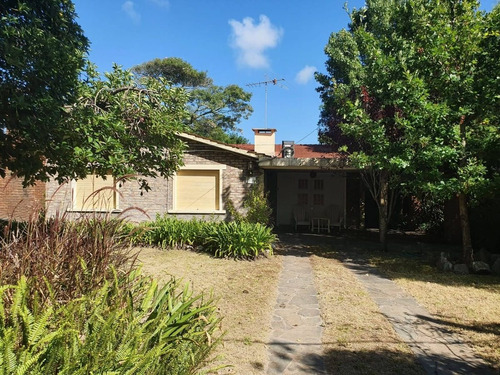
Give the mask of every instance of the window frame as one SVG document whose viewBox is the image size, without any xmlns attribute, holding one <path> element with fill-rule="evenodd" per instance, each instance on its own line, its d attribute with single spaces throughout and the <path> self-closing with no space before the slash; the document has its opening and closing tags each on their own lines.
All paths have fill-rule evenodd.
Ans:
<svg viewBox="0 0 500 375">
<path fill-rule="evenodd" d="M 225 214 L 227 210 L 223 209 L 223 199 L 222 201 L 223 193 L 223 172 L 226 168 L 226 165 L 214 164 L 208 164 L 204 165 L 198 164 L 200 165 L 186 165 L 179 168 L 179 171 L 216 171 L 218 174 L 218 190 L 217 194 L 218 200 L 218 205 L 219 209 L 211 210 L 201 210 L 183 209 L 179 209 L 177 200 L 178 178 L 177 171 L 173 176 L 173 183 L 172 192 L 173 196 L 172 203 L 173 207 L 167 212 L 174 214 Z"/>
</svg>

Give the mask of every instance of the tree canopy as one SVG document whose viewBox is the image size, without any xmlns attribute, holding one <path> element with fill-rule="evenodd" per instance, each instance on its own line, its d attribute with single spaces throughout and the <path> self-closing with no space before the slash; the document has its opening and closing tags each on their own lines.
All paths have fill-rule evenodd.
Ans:
<svg viewBox="0 0 500 375">
<path fill-rule="evenodd" d="M 72 130 L 62 146 L 67 145 L 65 157 L 59 159 L 52 174 L 57 173 L 57 179 L 61 182 L 69 178 L 82 178 L 90 171 L 94 174 L 102 176 L 110 173 L 115 176 L 141 175 L 141 187 L 149 188 L 143 177 L 171 176 L 181 163 L 184 144 L 176 134 L 184 129 L 183 121 L 188 114 L 186 110 L 187 95 L 184 89 L 172 87 L 163 79 L 147 78 L 139 86 L 131 72 L 115 65 L 112 72 L 106 73 L 103 80 L 91 64 L 86 71 L 86 78 L 81 81 L 79 90 L 80 96 L 74 104 L 66 107 L 67 116 L 64 122 L 65 127 Z"/>
<path fill-rule="evenodd" d="M 88 47 L 88 42 L 80 27 L 75 21 L 74 5 L 69 0 L 45 0 L 29 1 L 7 0 L 0 3 L 0 176 L 6 176 L 6 167 L 31 181 L 47 177 L 46 162 L 53 162 L 61 157 L 59 146 L 71 130 L 60 126 L 65 115 L 63 107 L 75 101 L 78 95 L 79 74 L 85 63 L 85 57 Z"/>
<path fill-rule="evenodd" d="M 469 263 L 473 257 L 468 231 L 467 206 L 472 198 L 480 196 L 486 188 L 491 189 L 498 177 L 498 168 L 488 161 L 499 142 L 498 110 L 498 58 L 498 49 L 492 50 L 490 45 L 498 42 L 498 8 L 486 16 L 480 12 L 476 1 L 368 0 L 365 7 L 351 11 L 349 29 L 332 34 L 325 50 L 327 57 L 327 74 L 318 74 L 319 90 L 323 103 L 320 124 L 320 139 L 347 145 L 353 162 L 365 171 L 365 175 L 375 177 L 369 185 L 379 206 L 379 218 L 388 219 L 388 190 L 402 189 L 407 192 L 428 192 L 437 197 L 447 198 L 455 194 L 459 198 L 464 238 L 464 258 Z M 486 86 L 492 91 L 483 92 Z"/>
<path fill-rule="evenodd" d="M 191 115 L 184 120 L 186 125 L 193 133 L 227 143 L 244 143 L 248 141 L 240 135 L 241 131 L 237 126 L 242 119 L 247 119 L 253 111 L 249 103 L 252 95 L 236 85 L 220 86 L 214 85 L 213 80 L 207 76 L 206 72 L 198 71 L 182 59 L 174 57 L 160 59 L 155 59 L 134 67 L 132 70 L 140 77 L 148 77 L 163 78 L 177 86 L 185 88 L 189 92 L 188 109 Z"/>
<path fill-rule="evenodd" d="M 188 117 L 186 89 L 179 87 L 173 87 L 162 78 L 145 77 L 139 85 L 131 72 L 116 66 L 101 78 L 92 64 L 87 61 L 88 42 L 75 19 L 74 5 L 68 0 L 39 0 L 35 1 L 4 1 L 1 6 L 0 48 L 0 176 L 5 176 L 7 169 L 29 184 L 54 178 L 61 183 L 74 178 L 82 178 L 91 173 L 101 176 L 111 175 L 119 177 L 139 176 L 141 188 L 149 188 L 145 177 L 170 176 L 182 162 L 183 143 L 175 134 L 184 129 L 184 123 Z"/>
</svg>

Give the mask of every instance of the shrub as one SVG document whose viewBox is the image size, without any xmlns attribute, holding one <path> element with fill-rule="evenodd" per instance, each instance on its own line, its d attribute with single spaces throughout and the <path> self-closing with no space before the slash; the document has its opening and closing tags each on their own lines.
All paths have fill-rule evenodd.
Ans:
<svg viewBox="0 0 500 375">
<path fill-rule="evenodd" d="M 244 222 L 231 222 L 227 223 L 223 222 L 218 225 L 209 226 L 203 245 L 204 250 L 217 257 L 242 258 L 255 258 L 265 251 L 272 255 L 272 243 L 276 240 L 276 236 L 272 233 L 270 228 L 264 226 L 259 223 L 255 224 Z"/>
<path fill-rule="evenodd" d="M 142 223 L 134 227 L 129 227 L 129 231 L 133 243 L 138 244 L 152 245 L 159 246 L 163 248 L 170 247 L 182 248 L 188 245 L 193 246 L 203 241 L 199 238 L 204 234 L 206 222 L 193 219 L 189 221 L 183 221 L 170 217 L 158 215 L 155 221 L 151 222 Z"/>
<path fill-rule="evenodd" d="M 250 189 L 243 202 L 243 206 L 246 210 L 246 213 L 242 214 L 236 208 L 232 200 L 226 198 L 225 207 L 231 220 L 237 222 L 245 222 L 257 224 L 257 223 L 268 226 L 272 226 L 272 210 L 268 200 L 268 195 L 264 190 L 264 185 L 262 179 L 258 179 L 256 184 L 251 185 Z"/>
<path fill-rule="evenodd" d="M 122 232 L 123 221 L 118 219 L 102 218 L 83 218 L 77 222 L 67 220 L 61 215 L 46 221 L 34 219 L 20 226 L 21 230 L 13 230 L 14 226 L 8 226 L 4 237 L 1 241 L 0 262 L 0 282 L 4 285 L 17 283 L 23 275 L 30 277 L 32 290 L 44 301 L 50 299 L 60 301 L 67 301 L 80 296 L 89 291 L 98 288 L 104 281 L 113 278 L 112 268 L 126 274 L 133 268 L 134 258 L 128 251 L 129 244 Z"/>
<path fill-rule="evenodd" d="M 119 374 L 192 374 L 202 365 L 218 340 L 215 335 L 219 321 L 212 299 L 204 300 L 202 295 L 193 296 L 187 288 L 180 290 L 176 281 L 172 281 L 160 288 L 156 282 L 134 271 L 129 276 L 106 281 L 100 288 L 56 308 L 50 305 L 42 310 L 36 299 L 30 308 L 29 299 L 31 278 L 21 277 L 16 286 L 5 286 L 0 289 L 0 374 L 42 373 L 47 374 L 87 374 L 96 373 Z M 5 292 L 10 289 L 14 291 L 10 300 Z"/>
<path fill-rule="evenodd" d="M 243 203 L 243 207 L 247 209 L 245 220 L 250 223 L 259 223 L 263 225 L 272 226 L 272 210 L 268 200 L 267 194 L 264 190 L 264 185 L 262 179 L 258 179 L 257 183 L 251 186 L 250 190 Z"/>
<path fill-rule="evenodd" d="M 246 258 L 254 258 L 264 253 L 272 254 L 272 244 L 276 239 L 270 228 L 258 223 L 250 223 L 243 221 L 226 222 L 204 221 L 195 220 L 185 221 L 174 218 L 158 216 L 154 222 L 144 223 L 137 226 L 128 228 L 128 232 L 134 235 L 134 244 L 154 245 L 162 247 L 183 247 L 187 245 L 195 247 L 200 247 L 205 251 L 217 257 Z"/>
</svg>

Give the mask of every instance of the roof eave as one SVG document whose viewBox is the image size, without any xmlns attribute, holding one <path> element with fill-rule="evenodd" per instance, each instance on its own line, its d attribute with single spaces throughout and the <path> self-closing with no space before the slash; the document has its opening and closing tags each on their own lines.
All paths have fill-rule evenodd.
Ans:
<svg viewBox="0 0 500 375">
<path fill-rule="evenodd" d="M 245 156 L 255 159 L 259 159 L 259 155 L 253 151 L 249 151 L 219 142 L 211 140 L 210 139 L 191 134 L 187 133 L 179 133 L 178 135 L 182 138 L 191 140 L 197 142 L 212 146 L 220 149 L 234 153 Z"/>
<path fill-rule="evenodd" d="M 260 157 L 258 163 L 260 168 L 265 169 L 291 169 L 295 170 L 300 169 L 315 170 L 313 169 L 321 170 L 319 169 L 340 170 L 338 169 L 347 170 L 354 170 L 358 169 L 350 166 L 345 158 L 278 158 Z"/>
</svg>

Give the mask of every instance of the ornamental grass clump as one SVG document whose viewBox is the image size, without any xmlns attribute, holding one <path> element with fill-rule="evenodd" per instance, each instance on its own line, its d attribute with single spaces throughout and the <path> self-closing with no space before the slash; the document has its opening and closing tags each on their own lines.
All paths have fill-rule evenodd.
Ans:
<svg viewBox="0 0 500 375">
<path fill-rule="evenodd" d="M 120 273 L 127 274 L 133 269 L 135 257 L 129 252 L 129 242 L 123 232 L 123 220 L 110 218 L 84 217 L 76 221 L 71 221 L 61 214 L 44 221 L 43 215 L 33 215 L 32 219 L 22 225 L 11 226 L 8 222 L 4 228 L 4 234 L 0 242 L 0 281 L 2 285 L 15 284 L 24 276 L 31 278 L 30 287 L 42 301 L 49 299 L 61 302 L 71 300 L 99 287 L 103 282 L 114 277 L 110 269 L 116 269 Z"/>
<path fill-rule="evenodd" d="M 116 218 L 94 217 L 71 221 L 59 216 L 46 220 L 41 215 L 37 218 L 15 228 L 7 222 L 0 246 L 0 374 L 166 374 L 193 374 L 204 365 L 218 341 L 218 329 L 219 319 L 214 299 L 194 294 L 186 287 L 182 289 L 174 279 L 161 287 L 154 279 L 141 275 L 135 266 L 135 256 L 131 256 L 129 232 L 133 227 Z"/>
</svg>

